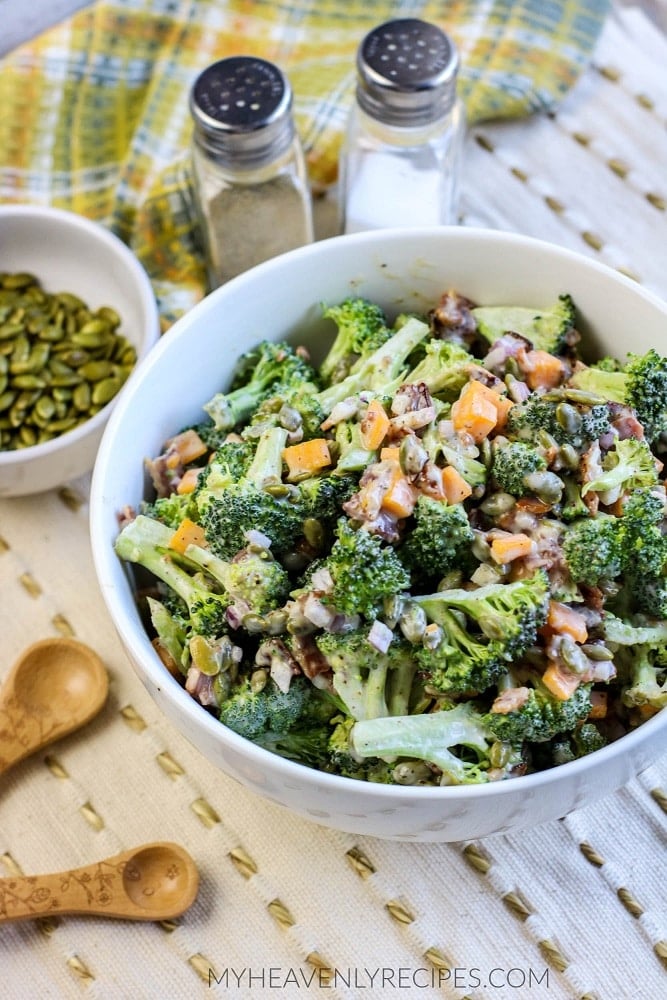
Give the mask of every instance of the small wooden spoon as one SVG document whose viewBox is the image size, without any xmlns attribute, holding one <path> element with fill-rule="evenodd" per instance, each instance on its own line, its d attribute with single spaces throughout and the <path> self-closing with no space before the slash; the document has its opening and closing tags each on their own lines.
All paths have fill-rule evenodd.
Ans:
<svg viewBox="0 0 667 1000">
<path fill-rule="evenodd" d="M 108 695 L 108 676 L 101 659 L 92 649 L 75 639 L 62 637 L 41 640 L 28 647 L 9 673 L 0 692 L 0 775 L 14 764 L 50 743 L 82 727 L 100 711 Z"/>
<path fill-rule="evenodd" d="M 190 855 L 179 845 L 167 842 L 155 842 L 136 847 L 84 867 L 58 873 L 0 879 L 0 923 L 31 919 L 58 914 L 85 914 L 132 920 L 159 921 L 178 916 L 191 906 L 197 895 L 199 883 L 198 871 Z"/>
</svg>

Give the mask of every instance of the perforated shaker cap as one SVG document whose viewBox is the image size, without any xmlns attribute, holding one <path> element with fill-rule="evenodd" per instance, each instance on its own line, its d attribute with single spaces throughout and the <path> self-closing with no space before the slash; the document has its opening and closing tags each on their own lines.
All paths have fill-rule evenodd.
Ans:
<svg viewBox="0 0 667 1000">
<path fill-rule="evenodd" d="M 194 82 L 190 94 L 190 109 L 195 123 L 195 139 L 211 155 L 221 162 L 231 165 L 259 166 L 281 155 L 289 146 L 294 136 L 294 125 L 292 115 L 292 91 L 288 80 L 278 67 L 268 61 L 253 57 L 236 56 L 221 60 L 207 67 Z"/>
<path fill-rule="evenodd" d="M 437 26 L 419 19 L 408 18 L 389 21 L 373 29 L 362 41 L 357 53 L 357 100 L 362 109 L 378 120 L 390 125 L 415 126 L 428 124 L 445 115 L 454 103 L 456 95 L 456 80 L 459 62 L 457 49 L 448 35 Z"/>
</svg>

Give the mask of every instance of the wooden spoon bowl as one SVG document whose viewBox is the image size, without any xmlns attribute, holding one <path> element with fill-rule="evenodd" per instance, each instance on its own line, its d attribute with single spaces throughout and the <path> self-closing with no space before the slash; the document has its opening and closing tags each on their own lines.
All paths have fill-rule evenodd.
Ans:
<svg viewBox="0 0 667 1000">
<path fill-rule="evenodd" d="M 72 638 L 59 637 L 40 640 L 27 648 L 9 673 L 0 692 L 0 775 L 15 763 L 54 741 L 82 727 L 100 711 L 108 696 L 108 676 L 100 657 L 86 645 Z"/>
</svg>

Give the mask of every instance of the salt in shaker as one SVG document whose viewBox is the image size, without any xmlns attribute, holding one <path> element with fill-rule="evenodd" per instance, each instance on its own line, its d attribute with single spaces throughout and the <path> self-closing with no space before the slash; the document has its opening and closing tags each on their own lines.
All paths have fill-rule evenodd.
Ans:
<svg viewBox="0 0 667 1000">
<path fill-rule="evenodd" d="M 460 164 L 465 127 L 465 112 L 456 92 L 459 58 L 453 41 L 438 26 L 415 18 L 391 20 L 370 31 L 359 47 L 357 57 L 357 89 L 340 158 L 340 230 L 347 233 L 379 228 L 447 224 L 456 223 Z"/>
</svg>

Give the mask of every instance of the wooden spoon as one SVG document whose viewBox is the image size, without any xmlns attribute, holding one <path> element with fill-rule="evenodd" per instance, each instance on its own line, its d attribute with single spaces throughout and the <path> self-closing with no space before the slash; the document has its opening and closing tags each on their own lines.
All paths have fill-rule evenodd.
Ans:
<svg viewBox="0 0 667 1000">
<path fill-rule="evenodd" d="M 76 730 L 88 722 L 101 710 L 108 693 L 108 676 L 101 659 L 92 649 L 75 639 L 62 637 L 40 640 L 26 649 L 8 675 L 0 692 L 0 774 L 4 773 L 10 766 L 52 742 Z"/>
<path fill-rule="evenodd" d="M 0 879 L 0 923 L 30 919 L 59 914 L 101 915 L 114 918 L 155 921 L 176 917 L 190 907 L 197 895 L 199 883 L 198 871 L 190 855 L 179 845 L 167 842 L 157 842 L 142 845 L 84 867 L 58 873 Z"/>
</svg>

